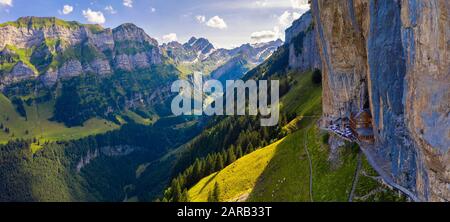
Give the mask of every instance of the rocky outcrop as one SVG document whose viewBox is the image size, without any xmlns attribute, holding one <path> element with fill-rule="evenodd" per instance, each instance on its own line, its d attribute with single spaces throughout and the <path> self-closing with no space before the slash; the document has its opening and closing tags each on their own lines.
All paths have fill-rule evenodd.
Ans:
<svg viewBox="0 0 450 222">
<path fill-rule="evenodd" d="M 83 69 L 80 61 L 76 60 L 70 60 L 66 62 L 59 68 L 58 74 L 58 78 L 65 78 L 65 79 L 81 75 L 83 73 Z"/>
<path fill-rule="evenodd" d="M 450 100 L 449 84 L 450 80 L 449 53 L 449 19 L 448 15 L 450 8 L 448 1 L 442 0 L 419 1 L 415 0 L 372 1 L 366 0 L 331 1 L 313 0 L 311 4 L 315 25 L 316 39 L 319 46 L 322 62 L 323 84 L 323 124 L 331 119 L 349 116 L 351 112 L 355 112 L 363 108 L 369 108 L 373 117 L 373 125 L 376 141 L 372 152 L 382 164 L 386 164 L 394 181 L 414 194 L 418 200 L 437 201 L 450 201 L 450 162 L 449 158 L 450 138 L 450 108 L 448 104 Z"/>
<path fill-rule="evenodd" d="M 104 59 L 96 58 L 98 59 L 95 59 L 85 67 L 83 67 L 84 72 L 89 72 L 98 74 L 101 76 L 105 76 L 112 73 L 113 71 L 108 60 Z"/>
<path fill-rule="evenodd" d="M 30 67 L 26 64 L 20 61 L 14 65 L 9 75 L 3 75 L 3 77 L 1 77 L 1 81 L 0 85 L 4 85 L 18 82 L 35 78 L 36 74 L 31 67 Z"/>
<path fill-rule="evenodd" d="M 128 41 L 142 43 L 148 43 L 151 45 L 158 45 L 158 42 L 154 39 L 147 35 L 144 30 L 131 23 L 127 23 L 117 27 L 112 30 L 113 36 L 115 42 L 123 42 Z"/>
<path fill-rule="evenodd" d="M 74 22 L 66 22 L 53 18 L 27 17 L 23 17 L 14 22 L 6 23 L 0 26 L 0 48 L 4 48 L 7 45 L 12 45 L 18 48 L 30 48 L 38 45 L 47 39 L 60 39 L 66 42 L 70 45 L 74 45 L 79 43 L 86 38 L 86 34 L 90 31 L 87 27 Z"/>
<path fill-rule="evenodd" d="M 144 30 L 132 24 L 127 23 L 120 26 L 112 30 L 115 45 L 114 52 L 114 64 L 117 69 L 128 71 L 132 71 L 138 69 L 142 69 L 149 68 L 153 64 L 158 64 L 162 62 L 162 57 L 160 49 L 156 40 L 148 36 L 144 31 Z"/>
<path fill-rule="evenodd" d="M 10 71 L 0 70 L 3 77 L 0 85 L 8 84 L 15 80 L 20 81 L 25 78 L 31 77 L 29 70 L 40 70 L 33 77 L 39 76 L 40 80 L 46 85 L 51 86 L 61 79 L 74 77 L 86 73 L 96 74 L 100 76 L 106 76 L 113 73 L 117 69 L 127 71 L 150 68 L 154 64 L 159 64 L 163 62 L 164 58 L 156 40 L 150 37 L 140 28 L 132 24 L 124 24 L 114 29 L 107 29 L 94 25 L 85 25 L 74 22 L 67 22 L 55 18 L 23 17 L 14 22 L 10 22 L 0 25 L 0 48 L 3 52 L 8 46 L 12 46 L 17 50 L 26 50 L 31 51 L 31 58 L 15 58 L 14 64 L 19 60 L 27 59 L 17 66 L 16 74 Z M 0 56 L 0 64 L 7 62 L 5 56 Z M 35 66 L 29 67 L 27 73 L 23 63 Z"/>
<path fill-rule="evenodd" d="M 316 33 L 314 30 L 314 26 L 311 11 L 308 11 L 301 16 L 298 20 L 294 21 L 291 27 L 286 30 L 286 44 L 288 45 L 289 53 L 289 68 L 298 70 L 301 72 L 314 69 L 319 69 L 321 65 L 321 60 L 319 55 L 319 51 L 318 47 L 316 43 Z"/>
<path fill-rule="evenodd" d="M 132 153 L 141 149 L 142 148 L 125 145 L 119 145 L 117 146 L 107 146 L 96 149 L 92 151 L 90 150 L 83 156 L 80 159 L 77 163 L 75 167 L 75 170 L 79 173 L 81 170 L 83 168 L 92 162 L 92 161 L 101 156 L 111 157 L 115 157 L 126 156 Z"/>
</svg>

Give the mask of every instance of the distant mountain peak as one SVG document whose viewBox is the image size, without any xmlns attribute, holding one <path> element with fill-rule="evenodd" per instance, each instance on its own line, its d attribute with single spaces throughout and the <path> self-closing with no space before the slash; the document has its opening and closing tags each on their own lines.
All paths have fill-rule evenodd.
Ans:
<svg viewBox="0 0 450 222">
<path fill-rule="evenodd" d="M 182 46 L 188 50 L 193 51 L 199 55 L 207 55 L 214 51 L 216 49 L 215 48 L 212 43 L 210 43 L 208 39 L 200 37 L 201 38 L 191 37 L 188 42 L 187 42 Z"/>
<path fill-rule="evenodd" d="M 112 30 L 116 39 L 121 40 L 125 40 L 146 41 L 152 44 L 153 45 L 157 46 L 158 44 L 157 40 L 151 37 L 141 28 L 132 23 L 125 23 L 117 27 Z"/>
<path fill-rule="evenodd" d="M 273 45 L 280 46 L 284 43 L 281 39 L 276 39 L 278 40 L 274 40 L 267 42 L 262 42 L 251 44 L 250 45 L 251 47 L 256 48 L 264 47 L 269 45 Z"/>
<path fill-rule="evenodd" d="M 191 37 L 188 42 L 185 43 L 183 47 L 192 48 L 198 51 L 202 51 L 202 53 L 208 53 L 205 51 L 209 51 L 208 52 L 215 48 L 211 42 L 207 39 L 202 37 L 198 38 L 194 37 Z"/>
</svg>

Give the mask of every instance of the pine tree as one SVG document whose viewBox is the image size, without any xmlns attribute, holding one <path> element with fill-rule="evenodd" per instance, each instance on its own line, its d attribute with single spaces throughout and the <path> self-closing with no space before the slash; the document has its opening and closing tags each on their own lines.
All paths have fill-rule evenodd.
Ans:
<svg viewBox="0 0 450 222">
<path fill-rule="evenodd" d="M 173 179 L 172 186 L 172 201 L 175 202 L 180 202 L 182 194 L 181 187 L 178 180 L 176 178 L 174 181 Z"/>
<path fill-rule="evenodd" d="M 189 197 L 187 189 L 185 188 L 182 193 L 180 197 L 179 203 L 180 202 L 189 202 Z"/>
<path fill-rule="evenodd" d="M 236 154 L 238 158 L 242 157 L 243 155 L 243 153 L 242 148 L 239 144 L 236 149 Z"/>
<path fill-rule="evenodd" d="M 205 175 L 208 175 L 212 173 L 214 169 L 213 167 L 212 169 L 213 163 L 213 162 L 211 154 L 208 154 L 208 156 L 206 158 L 204 166 L 204 171 Z"/>
<path fill-rule="evenodd" d="M 224 160 L 222 154 L 220 154 L 222 153 L 218 154 L 216 167 L 216 171 L 218 171 L 224 168 Z"/>
<path fill-rule="evenodd" d="M 216 171 L 217 165 L 217 155 L 215 154 L 214 153 L 211 157 L 210 170 L 212 171 L 209 173 L 212 173 Z"/>
<path fill-rule="evenodd" d="M 247 151 L 247 153 L 250 153 L 254 151 L 255 150 L 253 145 L 251 142 L 248 146 Z"/>
<path fill-rule="evenodd" d="M 218 183 L 216 182 L 212 191 L 211 193 L 210 191 L 208 198 L 208 202 L 219 202 L 220 200 L 220 191 Z"/>
<path fill-rule="evenodd" d="M 198 181 L 201 177 L 202 179 L 202 173 L 201 164 L 199 159 L 196 159 L 195 163 L 194 164 L 193 177 L 195 181 Z"/>
<path fill-rule="evenodd" d="M 226 150 L 222 150 L 221 155 L 223 159 L 224 166 L 225 168 L 228 164 L 228 154 Z"/>
<path fill-rule="evenodd" d="M 229 149 L 228 148 L 227 158 L 228 164 L 230 164 L 236 161 L 236 156 L 234 152 L 234 147 L 233 147 Z"/>
</svg>

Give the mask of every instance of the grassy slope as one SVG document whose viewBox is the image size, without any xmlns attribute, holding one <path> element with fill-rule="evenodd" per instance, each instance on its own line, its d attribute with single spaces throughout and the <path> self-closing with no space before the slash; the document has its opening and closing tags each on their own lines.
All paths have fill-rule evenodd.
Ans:
<svg viewBox="0 0 450 222">
<path fill-rule="evenodd" d="M 281 140 L 271 145 L 256 151 L 251 155 L 247 155 L 241 158 L 221 171 L 213 174 L 203 179 L 195 186 L 188 191 L 192 201 L 203 201 L 207 200 L 209 192 L 214 188 L 215 181 L 222 185 L 220 188 L 223 191 L 220 199 L 226 201 L 231 201 L 241 196 L 249 193 L 255 185 L 256 180 L 261 174 L 271 159 L 273 157 L 278 146 L 283 140 Z M 253 169 L 250 171 L 245 169 Z"/>
<path fill-rule="evenodd" d="M 348 145 L 340 151 L 341 163 L 337 166 L 333 166 L 328 160 L 329 150 L 328 145 L 322 143 L 322 134 L 317 127 L 302 129 L 273 144 L 245 156 L 226 168 L 203 179 L 188 191 L 191 201 L 206 201 L 216 182 L 220 185 L 220 201 L 235 201 L 239 200 L 256 201 L 310 201 L 309 174 L 309 162 L 303 144 L 306 131 L 308 148 L 312 159 L 313 169 L 313 201 L 347 201 L 350 193 L 357 162 L 357 148 Z M 361 175 L 356 189 L 355 201 L 404 201 L 403 197 L 398 197 L 395 192 L 389 190 L 372 178 Z M 363 170 L 370 175 L 377 176 L 364 158 Z M 377 191 L 371 195 L 367 195 L 372 191 Z"/>
<path fill-rule="evenodd" d="M 119 126 L 107 121 L 94 118 L 88 121 L 81 127 L 76 127 L 68 128 L 63 124 L 47 120 L 52 116 L 53 110 L 53 104 L 50 102 L 44 103 L 37 106 L 25 106 L 27 113 L 27 119 L 23 118 L 15 111 L 15 107 L 11 104 L 10 100 L 0 93 L 0 122 L 6 127 L 10 128 L 10 133 L 7 134 L 0 130 L 0 143 L 5 143 L 9 140 L 15 138 L 31 138 L 35 137 L 42 141 L 51 141 L 75 139 L 85 137 L 89 135 L 102 133 L 110 130 L 117 129 Z M 24 132 L 28 130 L 28 135 Z"/>
<path fill-rule="evenodd" d="M 310 81 L 311 73 L 301 75 L 290 73 L 297 83 L 281 101 L 281 106 L 284 111 L 295 113 L 298 117 L 285 127 L 291 133 L 287 137 L 268 146 L 243 157 L 224 169 L 205 178 L 189 190 L 189 195 L 192 201 L 206 201 L 216 182 L 218 183 L 220 190 L 220 201 L 236 201 L 240 200 L 255 201 L 310 201 L 309 173 L 310 171 L 308 157 L 304 148 L 305 141 L 312 160 L 313 176 L 313 201 L 347 201 L 351 190 L 357 163 L 357 148 L 349 144 L 340 150 L 340 164 L 331 164 L 329 160 L 329 146 L 323 142 L 324 133 L 319 130 L 315 123 L 321 113 L 321 89 L 312 85 Z M 361 175 L 356 190 L 356 197 L 363 196 L 374 190 L 380 191 L 363 200 L 365 201 L 378 200 L 397 200 L 395 193 L 385 188 L 378 182 L 372 178 Z M 370 175 L 377 175 L 364 159 L 363 170 Z"/>
</svg>

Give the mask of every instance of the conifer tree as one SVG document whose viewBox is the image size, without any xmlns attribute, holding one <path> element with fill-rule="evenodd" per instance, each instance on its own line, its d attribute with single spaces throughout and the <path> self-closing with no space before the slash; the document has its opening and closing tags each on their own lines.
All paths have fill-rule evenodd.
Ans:
<svg viewBox="0 0 450 222">
<path fill-rule="evenodd" d="M 208 202 L 219 202 L 220 198 L 220 189 L 218 183 L 216 182 L 212 191 L 211 193 L 210 191 L 208 198 Z"/>
<path fill-rule="evenodd" d="M 174 179 L 176 180 L 173 180 L 172 185 L 172 192 L 173 192 L 172 194 L 173 202 L 180 202 L 182 194 L 181 187 L 179 183 L 178 179 Z"/>
<path fill-rule="evenodd" d="M 229 149 L 228 148 L 227 157 L 228 164 L 231 164 L 236 161 L 236 156 L 234 152 L 234 147 L 233 147 Z"/>
<path fill-rule="evenodd" d="M 242 157 L 243 155 L 243 153 L 242 148 L 239 144 L 236 149 L 236 154 L 238 158 Z"/>
<path fill-rule="evenodd" d="M 217 171 L 218 171 L 224 168 L 224 160 L 222 155 L 220 154 L 219 154 L 217 159 L 216 170 Z"/>
<path fill-rule="evenodd" d="M 189 202 L 189 197 L 187 189 L 185 188 L 182 193 L 180 197 L 180 200 L 177 202 Z"/>
</svg>

